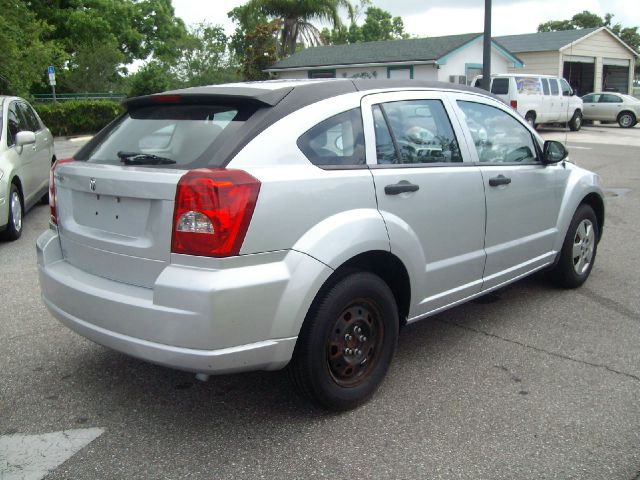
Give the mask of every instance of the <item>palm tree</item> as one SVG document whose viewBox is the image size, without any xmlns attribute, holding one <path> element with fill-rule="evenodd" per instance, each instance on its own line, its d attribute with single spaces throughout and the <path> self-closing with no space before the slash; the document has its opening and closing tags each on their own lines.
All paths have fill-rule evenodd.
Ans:
<svg viewBox="0 0 640 480">
<path fill-rule="evenodd" d="M 353 7 L 349 0 L 250 0 L 247 4 L 247 12 L 255 12 L 272 18 L 279 19 L 282 25 L 280 34 L 279 53 L 281 57 L 295 53 L 297 43 L 301 41 L 311 45 L 318 45 L 322 43 L 319 29 L 310 22 L 313 20 L 328 21 L 333 28 L 339 28 L 342 24 L 338 10 L 342 7 L 346 8 L 351 19 L 353 19 Z"/>
</svg>

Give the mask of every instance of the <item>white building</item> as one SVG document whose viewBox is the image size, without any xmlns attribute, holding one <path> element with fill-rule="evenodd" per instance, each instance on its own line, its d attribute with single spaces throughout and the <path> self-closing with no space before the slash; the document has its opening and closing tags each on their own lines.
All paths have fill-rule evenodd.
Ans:
<svg viewBox="0 0 640 480">
<path fill-rule="evenodd" d="M 377 78 L 434 80 L 467 84 L 477 75 L 482 74 L 483 36 L 479 33 L 439 37 L 358 43 L 346 45 L 325 46 L 305 49 L 278 62 L 266 70 L 279 78 L 293 79 L 298 78 Z M 502 73 L 523 67 L 523 62 L 494 39 L 492 43 L 492 55 L 491 68 L 493 73 Z"/>
</svg>

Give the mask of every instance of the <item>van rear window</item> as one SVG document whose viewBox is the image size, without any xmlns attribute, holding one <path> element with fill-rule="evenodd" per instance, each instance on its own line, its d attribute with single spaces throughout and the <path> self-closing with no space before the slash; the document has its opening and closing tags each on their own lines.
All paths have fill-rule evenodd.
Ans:
<svg viewBox="0 0 640 480">
<path fill-rule="evenodd" d="M 221 166 L 212 164 L 211 159 L 215 149 L 250 117 L 252 113 L 235 106 L 192 104 L 153 105 L 137 108 L 126 113 L 104 131 L 97 135 L 92 145 L 81 151 L 81 156 L 75 159 L 92 163 L 155 166 L 155 167 L 185 169 Z"/>
<path fill-rule="evenodd" d="M 509 78 L 494 78 L 492 82 L 491 89 L 491 93 L 498 95 L 504 95 L 508 94 L 509 88 Z"/>
</svg>

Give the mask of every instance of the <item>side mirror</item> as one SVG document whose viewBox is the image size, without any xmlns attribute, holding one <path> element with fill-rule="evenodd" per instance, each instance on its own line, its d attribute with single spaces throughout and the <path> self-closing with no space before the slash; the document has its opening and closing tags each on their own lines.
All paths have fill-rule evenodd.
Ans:
<svg viewBox="0 0 640 480">
<path fill-rule="evenodd" d="M 547 140 L 549 141 L 545 141 L 543 148 L 543 164 L 553 164 L 558 163 L 566 159 L 568 155 L 568 151 L 563 144 L 557 141 Z"/>
<path fill-rule="evenodd" d="M 36 137 L 34 131 L 19 131 L 16 136 L 15 143 L 18 147 L 30 144 L 34 144 L 36 141 Z"/>
</svg>

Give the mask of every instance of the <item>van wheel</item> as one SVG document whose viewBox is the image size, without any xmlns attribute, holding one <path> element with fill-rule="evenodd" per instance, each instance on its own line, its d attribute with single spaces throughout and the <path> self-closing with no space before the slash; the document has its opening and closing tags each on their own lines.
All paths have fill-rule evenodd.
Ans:
<svg viewBox="0 0 640 480">
<path fill-rule="evenodd" d="M 551 279 L 556 285 L 566 288 L 576 288 L 582 285 L 587 279 L 593 267 L 597 252 L 598 226 L 596 215 L 590 205 L 582 204 L 576 211 L 570 225 L 561 250 L 559 261 L 550 273 Z"/>
<path fill-rule="evenodd" d="M 9 211 L 9 215 L 7 227 L 1 235 L 4 240 L 17 240 L 21 235 L 23 227 L 23 218 L 24 210 L 19 189 L 13 182 L 11 185 L 8 205 Z"/>
<path fill-rule="evenodd" d="M 535 122 L 536 118 L 536 116 L 535 112 L 531 111 L 526 113 L 525 118 L 525 119 L 529 124 L 532 128 L 537 129 L 537 126 Z"/>
<path fill-rule="evenodd" d="M 624 111 L 626 112 L 622 112 L 618 115 L 617 122 L 621 128 L 629 128 L 633 127 L 636 123 L 636 119 L 634 114 L 631 112 Z"/>
<path fill-rule="evenodd" d="M 323 288 L 312 304 L 302 327 L 289 368 L 290 377 L 301 392 L 314 403 L 326 409 L 341 411 L 352 409 L 366 401 L 375 391 L 386 374 L 396 347 L 398 335 L 398 312 L 394 297 L 386 282 L 370 272 L 355 272 L 344 277 L 328 288 Z"/>
<path fill-rule="evenodd" d="M 578 131 L 581 129 L 582 123 L 582 114 L 580 111 L 576 110 L 568 125 L 571 131 Z"/>
</svg>

